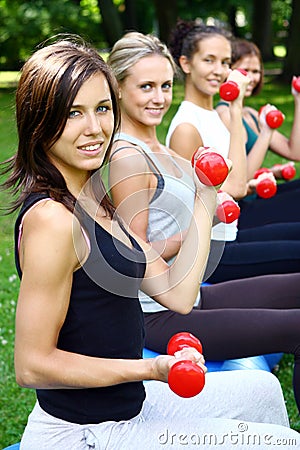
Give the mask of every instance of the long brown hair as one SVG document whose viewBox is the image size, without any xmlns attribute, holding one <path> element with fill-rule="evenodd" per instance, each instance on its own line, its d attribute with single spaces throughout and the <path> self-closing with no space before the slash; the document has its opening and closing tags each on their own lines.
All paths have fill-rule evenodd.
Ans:
<svg viewBox="0 0 300 450">
<path fill-rule="evenodd" d="M 259 49 L 254 42 L 249 41 L 244 39 L 237 38 L 231 41 L 232 53 L 231 64 L 233 65 L 246 56 L 255 56 L 259 59 L 261 73 L 261 77 L 259 82 L 253 90 L 252 95 L 257 95 L 261 90 L 263 86 L 264 80 L 264 69 L 262 57 L 261 53 Z"/>
<path fill-rule="evenodd" d="M 11 212 L 16 210 L 31 192 L 45 192 L 53 199 L 60 202 L 73 212 L 76 199 L 69 191 L 62 175 L 59 171 L 50 161 L 47 154 L 48 149 L 57 141 L 63 132 L 74 100 L 83 83 L 93 75 L 99 73 L 104 74 L 109 85 L 112 99 L 114 118 L 114 126 L 112 138 L 119 126 L 120 118 L 117 83 L 112 71 L 95 49 L 77 35 L 60 36 L 38 49 L 24 64 L 16 93 L 16 116 L 18 135 L 18 148 L 16 154 L 2 164 L 1 174 L 11 173 L 8 179 L 2 184 L 2 188 L 11 190 L 15 197 L 7 211 Z M 102 206 L 111 217 L 114 209 L 99 176 L 99 181 L 102 185 L 98 192 Z M 104 164 L 108 160 L 112 139 L 105 154 Z"/>
</svg>

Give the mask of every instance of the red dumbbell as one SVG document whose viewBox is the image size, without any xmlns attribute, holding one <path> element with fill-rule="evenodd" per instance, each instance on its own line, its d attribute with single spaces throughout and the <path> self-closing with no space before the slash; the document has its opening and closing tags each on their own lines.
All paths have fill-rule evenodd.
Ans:
<svg viewBox="0 0 300 450">
<path fill-rule="evenodd" d="M 273 179 L 268 177 L 265 177 L 260 180 L 256 186 L 256 194 L 262 198 L 269 198 L 275 195 L 277 191 L 277 187 L 276 180 Z"/>
<path fill-rule="evenodd" d="M 193 397 L 201 392 L 205 384 L 205 374 L 202 368 L 198 366 L 195 362 L 188 360 L 180 360 L 173 365 L 169 371 L 168 380 L 169 386 L 172 391 L 178 395 L 185 398 Z M 182 332 L 174 335 L 169 341 L 167 348 L 167 352 L 169 355 L 173 355 L 177 352 L 185 348 L 192 347 L 196 348 L 202 354 L 202 346 L 200 341 L 190 333 L 186 332 Z"/>
<path fill-rule="evenodd" d="M 219 93 L 221 98 L 226 101 L 232 101 L 236 99 L 239 95 L 240 89 L 239 90 L 239 86 L 235 81 L 229 80 L 225 82 L 220 86 L 220 88 Z M 243 69 L 236 69 L 244 75 L 247 76 L 247 71 Z"/>
<path fill-rule="evenodd" d="M 284 114 L 279 110 L 278 109 L 275 109 L 271 110 L 265 114 L 265 119 L 268 126 L 273 129 L 277 128 L 281 126 L 285 118 Z M 264 109 L 266 105 L 262 106 L 259 110 L 259 115 L 263 114 L 264 113 Z"/>
<path fill-rule="evenodd" d="M 296 170 L 293 162 L 290 162 L 286 164 L 276 164 L 272 167 L 279 170 L 283 179 L 286 180 L 290 180 L 294 178 L 296 174 Z"/>
<path fill-rule="evenodd" d="M 272 171 L 269 169 L 264 167 L 259 169 L 254 173 L 254 179 L 256 179 L 261 178 L 256 186 L 256 190 L 257 194 L 258 195 L 263 198 L 269 198 L 275 195 L 277 191 L 277 186 L 276 181 L 274 177 L 269 175 L 263 176 L 261 175 L 268 174 L 272 174 Z"/>
<path fill-rule="evenodd" d="M 257 177 L 263 173 L 270 173 L 272 172 L 269 168 L 263 167 L 259 169 L 254 173 L 254 174 L 253 178 L 255 179 L 259 178 Z"/>
<path fill-rule="evenodd" d="M 218 206 L 216 210 L 216 214 L 218 218 L 221 222 L 228 223 L 226 224 L 231 223 L 238 219 L 240 215 L 240 208 L 238 204 L 234 200 L 229 198 L 229 196 L 222 201 L 222 200 L 219 194 L 219 199 L 221 202 Z M 219 192 L 217 193 L 222 195 L 222 191 L 217 191 Z"/>
<path fill-rule="evenodd" d="M 296 169 L 295 169 L 294 165 L 290 164 L 287 165 L 282 167 L 281 172 L 282 176 L 285 180 L 289 180 L 295 177 L 296 173 Z"/>
<path fill-rule="evenodd" d="M 296 92 L 300 92 L 300 77 L 298 76 L 299 77 L 294 76 L 292 80 L 292 87 Z"/>
<path fill-rule="evenodd" d="M 195 152 L 192 157 L 191 162 L 193 168 L 195 166 L 195 171 L 199 179 L 203 184 L 211 186 L 217 186 L 224 182 L 228 174 L 229 170 L 224 158 L 218 153 L 214 152 L 210 152 L 201 154 L 197 160 L 195 164 Z M 203 148 L 207 149 L 210 147 L 205 147 Z"/>
<path fill-rule="evenodd" d="M 264 178 L 266 179 L 263 179 L 257 184 L 256 189 L 257 195 L 263 198 L 269 198 L 275 195 L 277 191 L 277 187 L 276 183 L 268 178 Z"/>
</svg>

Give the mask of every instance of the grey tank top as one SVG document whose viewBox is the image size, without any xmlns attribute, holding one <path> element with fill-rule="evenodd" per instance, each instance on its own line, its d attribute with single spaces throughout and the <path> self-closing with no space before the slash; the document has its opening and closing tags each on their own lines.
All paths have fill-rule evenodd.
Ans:
<svg viewBox="0 0 300 450">
<path fill-rule="evenodd" d="M 155 153 L 142 141 L 124 133 L 120 133 L 115 136 L 115 141 L 122 140 L 126 141 L 133 145 L 139 147 L 138 151 L 142 151 L 150 169 L 157 178 L 157 184 L 156 191 L 151 200 L 149 206 L 149 215 L 147 233 L 147 239 L 151 242 L 167 239 L 174 235 L 185 231 L 189 227 L 193 212 L 195 196 L 195 186 L 192 177 L 184 171 L 172 156 L 165 150 L 167 156 L 171 159 L 179 174 L 178 178 L 169 172 L 157 157 Z M 143 292 L 139 290 L 139 298 L 144 312 L 158 312 L 166 309 L 150 297 Z M 175 257 L 168 261 L 170 265 Z M 195 304 L 199 302 L 198 297 Z"/>
</svg>

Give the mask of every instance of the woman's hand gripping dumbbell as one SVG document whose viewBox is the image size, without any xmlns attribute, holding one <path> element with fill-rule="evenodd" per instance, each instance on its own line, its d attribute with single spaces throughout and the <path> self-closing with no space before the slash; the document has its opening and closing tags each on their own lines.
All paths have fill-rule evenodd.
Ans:
<svg viewBox="0 0 300 450">
<path fill-rule="evenodd" d="M 283 164 L 276 164 L 271 167 L 270 170 L 274 175 L 276 179 L 282 179 L 286 181 L 293 179 L 296 175 L 296 171 L 295 164 L 292 160 L 288 162 Z"/>
<path fill-rule="evenodd" d="M 276 180 L 273 174 L 270 170 L 265 168 L 261 168 L 255 172 L 253 179 L 248 182 L 248 187 L 252 192 L 256 192 L 259 197 L 264 198 L 268 198 L 272 197 L 276 194 L 277 190 L 277 185 Z"/>
<path fill-rule="evenodd" d="M 202 367 L 198 363 L 198 361 L 204 361 L 202 357 L 202 346 L 200 341 L 193 334 L 186 332 L 182 332 L 174 335 L 169 341 L 167 348 L 167 354 L 177 357 L 183 356 L 184 352 L 188 355 L 192 348 L 196 349 L 195 357 L 195 361 L 188 359 L 181 359 L 174 363 L 170 369 L 168 377 L 168 383 L 171 390 L 178 395 L 185 398 L 193 397 L 201 392 L 205 384 L 205 372 Z"/>
<path fill-rule="evenodd" d="M 216 216 L 218 217 L 219 221 L 226 223 L 231 223 L 238 219 L 240 215 L 240 208 L 237 202 L 227 193 L 222 191 L 223 190 L 218 190 L 217 197 L 218 201 L 218 205 L 216 209 Z"/>
<path fill-rule="evenodd" d="M 219 153 L 212 151 L 210 147 L 200 147 L 193 155 L 191 161 L 192 167 L 194 167 L 199 180 L 206 186 L 218 186 L 222 184 L 225 180 L 228 175 L 229 171 L 228 165 L 223 157 Z"/>
<path fill-rule="evenodd" d="M 285 117 L 283 113 L 273 105 L 269 104 L 266 104 L 259 109 L 259 118 L 261 122 L 265 123 L 272 129 L 276 129 L 280 127 L 284 121 Z"/>
<path fill-rule="evenodd" d="M 225 82 L 221 84 L 219 92 L 220 97 L 224 100 L 229 102 L 233 101 L 238 98 L 238 97 L 240 93 L 240 86 L 239 82 L 241 79 L 239 74 L 240 74 L 245 77 L 247 77 L 247 71 L 246 71 L 242 69 L 236 69 L 229 73 L 228 79 Z"/>
</svg>

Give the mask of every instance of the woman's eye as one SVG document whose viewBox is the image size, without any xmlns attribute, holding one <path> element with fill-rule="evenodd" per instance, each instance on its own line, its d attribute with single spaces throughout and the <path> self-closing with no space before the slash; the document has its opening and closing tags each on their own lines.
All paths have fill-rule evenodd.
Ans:
<svg viewBox="0 0 300 450">
<path fill-rule="evenodd" d="M 98 112 L 103 113 L 107 112 L 109 109 L 109 107 L 107 106 L 102 105 L 98 107 L 97 110 Z"/>
<path fill-rule="evenodd" d="M 150 90 L 151 89 L 151 85 L 148 83 L 149 84 L 145 84 L 141 86 L 141 89 L 144 90 Z"/>
<path fill-rule="evenodd" d="M 69 116 L 69 118 L 73 118 L 77 116 L 78 114 L 79 116 L 79 111 L 77 111 L 73 110 L 75 111 L 70 111 Z"/>
<path fill-rule="evenodd" d="M 162 89 L 164 90 L 168 90 L 172 89 L 172 84 L 170 83 L 165 83 L 162 85 Z"/>
</svg>

